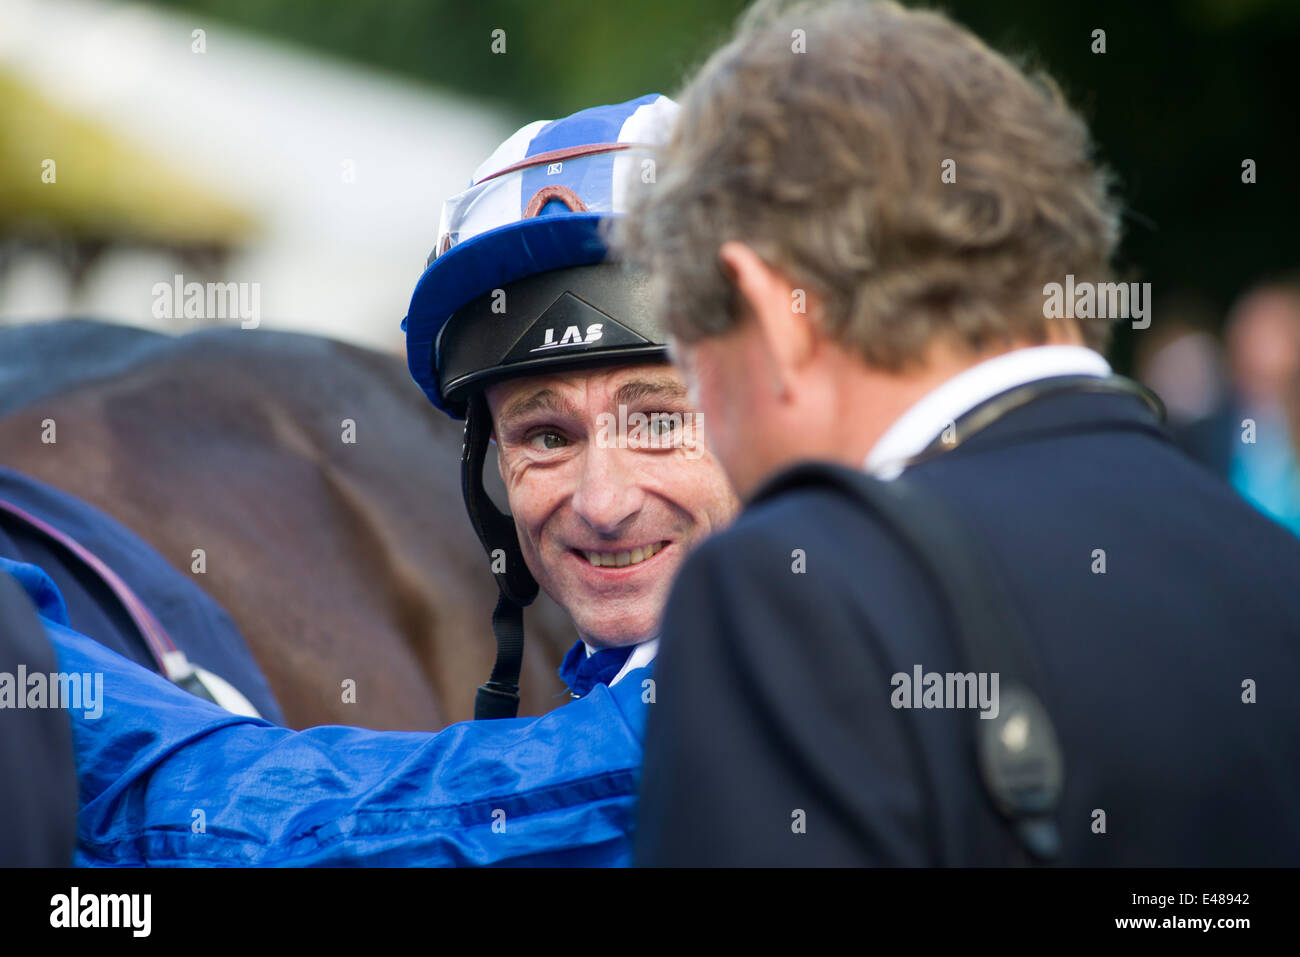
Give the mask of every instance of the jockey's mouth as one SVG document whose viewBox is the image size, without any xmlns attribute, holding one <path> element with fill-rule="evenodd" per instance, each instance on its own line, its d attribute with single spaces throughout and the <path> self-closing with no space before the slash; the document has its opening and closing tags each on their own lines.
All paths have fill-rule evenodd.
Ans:
<svg viewBox="0 0 1300 957">
<path fill-rule="evenodd" d="M 592 567 L 620 569 L 641 564 L 651 559 L 671 544 L 669 540 L 662 540 L 627 549 L 615 550 L 594 550 L 574 548 L 570 551 Z"/>
</svg>

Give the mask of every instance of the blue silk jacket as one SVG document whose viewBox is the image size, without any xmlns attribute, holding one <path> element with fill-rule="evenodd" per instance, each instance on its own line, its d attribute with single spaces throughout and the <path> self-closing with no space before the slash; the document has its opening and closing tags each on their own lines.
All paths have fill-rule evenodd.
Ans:
<svg viewBox="0 0 1300 957">
<path fill-rule="evenodd" d="M 392 732 L 327 725 L 298 732 L 223 711 L 70 628 L 57 587 L 37 566 L 0 559 L 0 569 L 19 579 L 36 605 L 65 674 L 102 675 L 102 694 L 94 707 L 69 707 L 78 768 L 80 801 L 77 864 L 92 866 L 222 865 L 293 866 L 328 865 L 628 865 L 648 699 L 653 700 L 650 666 L 630 672 L 612 687 L 603 684 L 545 717 L 458 723 L 438 733 Z"/>
</svg>

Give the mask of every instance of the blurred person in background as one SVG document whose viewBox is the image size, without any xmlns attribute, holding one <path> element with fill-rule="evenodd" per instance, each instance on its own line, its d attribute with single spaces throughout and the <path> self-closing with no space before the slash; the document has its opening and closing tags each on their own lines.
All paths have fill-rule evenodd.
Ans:
<svg viewBox="0 0 1300 957">
<path fill-rule="evenodd" d="M 1240 298 L 1230 312 L 1225 333 L 1230 392 L 1218 409 L 1184 430 L 1181 441 L 1191 454 L 1227 479 L 1248 500 L 1296 534 L 1300 534 L 1300 306 L 1300 289 L 1291 283 L 1276 282 L 1257 285 Z"/>
<path fill-rule="evenodd" d="M 1160 318 L 1149 331 L 1138 337 L 1134 357 L 1135 377 L 1154 390 L 1164 403 L 1168 424 L 1176 437 L 1188 426 L 1213 413 L 1223 402 L 1227 386 L 1221 344 L 1215 332 L 1217 314 L 1203 299 L 1180 293 L 1156 305 L 1155 314 Z"/>
</svg>

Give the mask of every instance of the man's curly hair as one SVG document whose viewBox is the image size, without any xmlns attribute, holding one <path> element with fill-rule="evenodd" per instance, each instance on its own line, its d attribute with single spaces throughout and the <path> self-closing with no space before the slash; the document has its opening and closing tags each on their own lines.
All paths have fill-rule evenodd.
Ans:
<svg viewBox="0 0 1300 957">
<path fill-rule="evenodd" d="M 1119 233 L 1119 214 L 1105 172 L 1092 162 L 1089 132 L 1048 76 L 1030 76 L 945 16 L 885 2 L 834 1 L 759 5 L 742 18 L 734 37 L 705 62 L 680 96 L 682 109 L 674 133 L 657 160 L 654 182 L 633 189 L 631 214 L 615 226 L 611 239 L 625 259 L 651 272 L 659 316 L 676 338 L 688 343 L 727 332 L 740 318 L 733 288 L 718 264 L 718 248 L 729 239 L 744 242 L 793 283 L 818 297 L 826 330 L 874 367 L 895 372 L 917 362 L 937 335 L 978 353 L 1000 344 L 1044 341 L 1057 321 L 1044 318 L 1044 285 L 1074 274 L 1076 281 L 1106 282 Z M 1087 319 L 1080 328 L 1087 345 L 1105 348 L 1108 324 Z"/>
</svg>

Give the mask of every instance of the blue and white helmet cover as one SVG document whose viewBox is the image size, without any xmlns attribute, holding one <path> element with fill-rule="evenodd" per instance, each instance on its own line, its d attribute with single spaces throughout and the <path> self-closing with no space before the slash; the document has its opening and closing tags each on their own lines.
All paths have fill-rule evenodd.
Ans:
<svg viewBox="0 0 1300 957">
<path fill-rule="evenodd" d="M 546 271 L 601 262 L 608 252 L 600 234 L 602 220 L 625 213 L 628 187 L 644 161 L 668 138 L 677 113 L 677 104 L 661 94 L 649 94 L 624 103 L 589 108 L 562 119 L 529 123 L 503 142 L 475 172 L 468 189 L 444 203 L 436 245 L 415 289 L 404 324 L 410 373 L 436 407 L 455 415 L 443 400 L 437 383 L 436 344 L 441 329 L 456 309 L 505 284 Z"/>
</svg>

